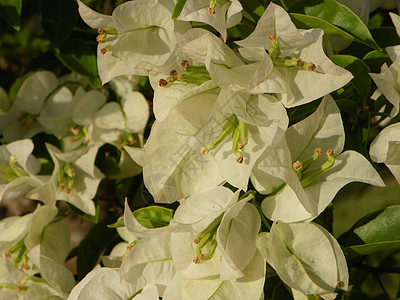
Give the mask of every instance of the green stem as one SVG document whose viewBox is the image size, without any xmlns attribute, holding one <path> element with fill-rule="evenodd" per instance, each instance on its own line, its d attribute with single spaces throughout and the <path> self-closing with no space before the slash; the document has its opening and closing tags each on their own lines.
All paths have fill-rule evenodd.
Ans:
<svg viewBox="0 0 400 300">
<path fill-rule="evenodd" d="M 256 208 L 260 216 L 263 223 L 270 232 L 271 228 L 270 224 L 269 224 L 267 219 L 263 213 L 261 207 L 261 205 L 256 202 L 255 199 L 255 198 L 252 199 L 252 203 Z"/>
</svg>

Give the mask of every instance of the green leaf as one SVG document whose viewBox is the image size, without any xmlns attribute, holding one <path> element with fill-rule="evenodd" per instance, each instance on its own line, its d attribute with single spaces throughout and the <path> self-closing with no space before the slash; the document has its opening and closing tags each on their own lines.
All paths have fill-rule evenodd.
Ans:
<svg viewBox="0 0 400 300">
<path fill-rule="evenodd" d="M 179 16 L 186 2 L 186 0 L 178 0 L 174 8 L 171 19 L 176 20 Z"/>
<path fill-rule="evenodd" d="M 76 1 L 72 0 L 41 0 L 40 3 L 41 7 L 42 19 L 42 25 L 44 30 L 46 34 L 52 42 L 56 47 L 60 45 L 71 33 L 76 22 L 78 18 L 78 6 Z"/>
<path fill-rule="evenodd" d="M 173 210 L 159 206 L 148 206 L 134 211 L 133 214 L 138 221 L 144 226 L 149 229 L 153 228 L 157 228 L 167 226 L 170 222 L 173 216 L 174 212 Z"/>
<path fill-rule="evenodd" d="M 360 19 L 357 15 L 353 13 L 350 9 L 334 0 L 301 0 L 290 9 L 290 13 L 297 13 L 294 17 L 305 24 L 308 28 L 312 28 L 312 25 L 320 25 L 317 27 L 327 30 L 325 34 L 333 34 L 333 28 L 328 26 L 320 20 L 328 22 L 349 35 L 339 34 L 339 30 L 333 35 L 337 35 L 364 44 L 374 49 L 380 50 L 380 48 L 373 38 L 367 27 Z M 317 19 L 303 17 L 299 16 L 299 14 L 315 17 Z M 322 24 L 325 27 L 320 27 Z"/>
<path fill-rule="evenodd" d="M 125 226 L 123 217 L 121 217 L 114 223 L 106 226 L 109 228 L 116 228 L 123 227 Z"/>
<path fill-rule="evenodd" d="M 390 59 L 389 55 L 384 52 L 373 50 L 365 55 L 362 60 L 368 65 L 372 73 L 380 73 L 381 69 L 381 67 L 385 62 L 388 66 L 392 63 Z"/>
<path fill-rule="evenodd" d="M 87 273 L 91 271 L 98 262 L 100 256 L 103 251 L 114 239 L 118 237 L 118 233 L 113 229 L 108 228 L 107 225 L 116 221 L 116 217 L 110 217 L 101 221 L 94 226 L 89 232 L 79 245 L 77 259 L 77 274 L 78 280 L 81 280 Z"/>
<path fill-rule="evenodd" d="M 264 12 L 265 8 L 263 4 L 258 1 L 239 0 L 243 8 L 242 14 L 244 18 L 245 18 L 256 23 L 260 18 Z"/>
<path fill-rule="evenodd" d="M 290 8 L 298 2 L 301 0 L 280 0 L 278 1 L 274 1 L 277 3 L 282 5 L 282 8 L 283 6 L 285 10 L 289 10 Z"/>
<path fill-rule="evenodd" d="M 333 55 L 329 57 L 334 63 L 344 68 L 352 73 L 354 77 L 350 82 L 354 87 L 359 95 L 363 98 L 369 98 L 369 94 L 371 86 L 371 77 L 369 76 L 370 70 L 368 66 L 361 60 L 356 57 L 348 55 Z"/>
<path fill-rule="evenodd" d="M 21 30 L 20 29 L 20 17 L 22 6 L 22 0 L 0 0 L 0 17 L 10 25 L 17 31 Z"/>
<path fill-rule="evenodd" d="M 351 100 L 347 99 L 336 99 L 335 101 L 339 108 L 341 112 L 345 112 L 346 113 L 354 119 L 357 119 L 358 112 L 359 108 L 355 102 Z"/>
<path fill-rule="evenodd" d="M 400 250 L 400 205 L 386 207 L 386 209 L 374 212 L 362 218 L 347 232 L 342 235 L 338 240 L 345 246 L 348 246 L 345 249 L 347 255 L 351 258 L 362 255 L 367 255 L 378 252 L 385 251 L 391 251 Z"/>
<path fill-rule="evenodd" d="M 383 242 L 373 243 L 362 245 L 348 246 L 350 247 L 345 248 L 347 255 L 351 257 L 351 258 L 360 256 L 361 255 L 369 255 L 380 252 L 385 251 L 396 251 L 400 250 L 400 240 L 396 240 L 398 241 L 393 241 Z"/>
<path fill-rule="evenodd" d="M 55 55 L 66 67 L 72 71 L 86 76 L 93 77 L 97 76 L 98 73 L 97 68 L 97 64 L 96 55 L 90 46 L 84 41 L 77 39 L 72 38 L 68 38 L 59 48 L 55 49 Z"/>
<path fill-rule="evenodd" d="M 174 210 L 154 205 L 155 206 L 150 206 L 138 209 L 133 212 L 134 217 L 137 219 L 140 224 L 149 229 L 156 228 L 165 227 L 163 226 L 168 226 L 174 214 Z M 107 226 L 110 228 L 116 228 L 125 226 L 123 218 L 119 218 L 116 222 Z"/>
</svg>

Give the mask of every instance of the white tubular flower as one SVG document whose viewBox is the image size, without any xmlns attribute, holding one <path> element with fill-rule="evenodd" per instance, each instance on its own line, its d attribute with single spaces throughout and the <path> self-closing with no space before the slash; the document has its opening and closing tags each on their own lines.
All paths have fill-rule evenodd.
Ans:
<svg viewBox="0 0 400 300">
<path fill-rule="evenodd" d="M 276 271 L 281 279 L 292 288 L 304 294 L 318 294 L 324 299 L 334 300 L 336 296 L 335 289 L 339 288 L 343 290 L 347 290 L 349 277 L 345 257 L 339 245 L 333 236 L 322 227 L 313 223 L 294 223 L 290 224 L 280 223 L 274 223 L 269 233 L 264 232 L 259 234 L 257 238 L 257 247 L 267 261 Z"/>
<path fill-rule="evenodd" d="M 344 145 L 344 132 L 339 110 L 332 98 L 328 96 L 323 99 L 317 110 L 307 118 L 288 128 L 286 136 L 276 148 L 272 147 L 266 150 L 257 163 L 253 171 L 251 179 L 256 189 L 261 193 L 267 195 L 262 204 L 262 210 L 267 217 L 272 220 L 287 222 L 293 222 L 312 219 L 318 216 L 332 200 L 338 191 L 345 185 L 354 181 L 362 182 L 378 186 L 385 186 L 379 175 L 364 156 L 354 151 L 346 151 L 342 153 Z M 322 157 L 323 152 L 327 152 Z"/>
<path fill-rule="evenodd" d="M 168 300 L 184 300 L 188 299 L 195 300 L 213 300 L 224 299 L 247 300 L 260 300 L 262 295 L 265 278 L 265 262 L 259 251 L 256 251 L 250 262 L 243 271 L 244 276 L 238 279 L 223 281 L 217 276 L 211 276 L 207 278 L 199 279 L 184 279 L 178 272 L 174 277 L 164 293 L 163 299 Z"/>
<path fill-rule="evenodd" d="M 266 10 L 258 22 L 255 30 L 245 39 L 236 43 L 243 47 L 264 47 L 268 52 L 276 69 L 283 81 L 288 83 L 289 89 L 283 92 L 277 94 L 278 97 L 286 107 L 292 107 L 307 103 L 323 96 L 347 84 L 353 77 L 351 73 L 344 69 L 332 63 L 324 53 L 322 45 L 322 40 L 323 32 L 321 29 L 299 30 L 295 27 L 286 11 L 281 7 L 275 4 L 271 3 Z M 310 82 L 319 82 L 318 85 L 310 86 Z"/>
<path fill-rule="evenodd" d="M 226 41 L 227 35 L 227 29 L 239 23 L 241 19 L 241 12 L 243 9 L 239 1 L 235 0 L 218 1 L 214 0 L 188 0 L 185 4 L 177 20 L 188 21 L 196 21 L 208 24 L 216 29 L 221 35 L 224 41 Z"/>
<path fill-rule="evenodd" d="M 380 163 L 384 163 L 389 169 L 392 173 L 399 184 L 400 184 L 400 123 L 395 123 L 383 129 L 378 135 L 372 143 L 370 149 L 370 153 L 371 159 L 375 162 Z"/>
</svg>

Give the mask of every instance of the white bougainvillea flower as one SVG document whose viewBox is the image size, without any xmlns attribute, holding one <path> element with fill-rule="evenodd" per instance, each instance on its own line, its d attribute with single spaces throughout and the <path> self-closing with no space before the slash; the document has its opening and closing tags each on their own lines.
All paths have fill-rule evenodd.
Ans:
<svg viewBox="0 0 400 300">
<path fill-rule="evenodd" d="M 38 187 L 44 183 L 48 178 L 47 176 L 36 176 L 40 169 L 40 164 L 31 153 L 32 153 L 34 146 L 31 140 L 26 139 L 13 142 L 9 144 L 0 147 L 0 199 L 7 199 L 11 200 L 20 198 L 26 195 L 30 191 L 36 187 Z"/>
<path fill-rule="evenodd" d="M 389 169 L 400 184 L 400 123 L 395 123 L 383 129 L 378 135 L 372 143 L 370 149 L 370 153 L 371 159 L 375 162 L 380 163 L 384 163 Z"/>
<path fill-rule="evenodd" d="M 68 87 L 63 86 L 51 95 L 43 106 L 40 113 L 39 117 L 37 119 L 44 129 L 46 133 L 55 135 L 56 137 L 60 139 L 64 137 L 68 134 L 70 126 L 72 122 L 72 115 L 76 105 L 82 97 L 86 94 L 83 88 L 79 87 L 78 88 L 73 95 L 72 91 Z"/>
<path fill-rule="evenodd" d="M 176 43 L 176 38 L 180 31 L 186 31 L 191 25 L 178 24 L 171 20 L 171 13 L 169 9 L 156 1 L 152 0 L 141 0 L 127 2 L 120 5 L 113 11 L 112 16 L 108 16 L 97 13 L 86 6 L 80 1 L 78 1 L 80 14 L 82 18 L 90 27 L 99 29 L 99 35 L 97 39 L 99 42 L 97 60 L 100 78 L 104 84 L 116 76 L 132 74 L 143 75 L 147 75 L 147 71 L 141 65 L 144 61 L 156 65 L 162 65 L 169 56 L 173 49 Z M 138 39 L 143 42 L 137 43 Z"/>
<path fill-rule="evenodd" d="M 400 97 L 399 90 L 400 92 L 399 81 L 399 71 L 400 57 L 398 57 L 389 68 L 386 63 L 382 65 L 380 74 L 370 73 L 370 75 L 374 81 L 378 88 L 378 89 L 373 96 L 373 98 L 377 98 L 377 92 L 382 93 L 386 98 L 393 106 L 393 107 L 390 113 L 390 117 L 394 117 L 398 114 L 399 110 L 400 102 Z"/>
<path fill-rule="evenodd" d="M 11 259 L 4 259 L 5 267 L 0 261 L 0 286 L 9 291 L 14 290 L 16 293 L 8 299 L 16 299 L 18 293 L 24 295 L 24 299 L 41 299 L 44 297 L 62 299 L 66 299 L 70 290 L 75 283 L 72 273 L 63 266 L 65 258 L 67 257 L 69 250 L 69 228 L 64 224 L 59 222 L 55 223 L 50 223 L 59 210 L 55 207 L 44 206 L 38 207 L 36 211 L 23 217 L 14 217 L 25 222 L 19 222 L 29 236 L 17 244 L 8 251 L 6 256 Z M 37 239 L 38 245 L 32 248 L 26 247 L 33 239 Z M 15 258 L 19 256 L 24 263 L 23 268 L 18 266 L 19 264 Z M 28 226 L 25 226 L 26 216 L 31 216 Z M 12 228 L 6 228 L 6 233 L 11 233 Z M 16 255 L 11 251 L 21 252 Z M 32 275 L 40 273 L 40 276 L 32 276 Z M 6 281 L 3 276 L 6 271 Z M 0 299 L 2 295 L 3 289 L 0 293 Z M 4 286 L 5 283 L 9 285 Z"/>
<path fill-rule="evenodd" d="M 213 155 L 218 166 L 218 171 L 222 178 L 230 184 L 243 190 L 247 190 L 248 181 L 253 168 L 254 164 L 267 147 L 272 145 L 281 139 L 287 127 L 288 121 L 286 111 L 280 102 L 274 97 L 270 95 L 252 95 L 244 93 L 238 93 L 225 90 L 221 90 L 216 103 L 210 115 L 209 119 L 199 132 L 196 133 L 193 138 L 188 137 L 186 143 L 192 148 L 192 153 L 201 151 L 204 156 Z"/>
<path fill-rule="evenodd" d="M 113 78 L 110 82 L 110 85 L 115 92 L 115 93 L 121 97 L 133 91 L 137 91 L 138 90 L 139 78 L 141 77 L 134 75 L 124 75 Z"/>
<path fill-rule="evenodd" d="M 174 223 L 178 225 L 180 229 L 172 230 L 171 235 L 171 249 L 174 266 L 183 278 L 195 279 L 218 275 L 223 280 L 237 279 L 244 276 L 243 271 L 249 263 L 256 250 L 255 243 L 255 238 L 259 231 L 261 221 L 256 208 L 246 202 L 253 197 L 248 196 L 238 202 L 239 190 L 235 193 L 224 187 L 216 187 L 185 199 L 178 208 L 173 219 Z"/>
<path fill-rule="evenodd" d="M 57 222 L 48 224 L 43 229 L 40 238 L 40 244 L 32 248 L 28 254 L 28 257 L 31 261 L 38 269 L 41 276 L 58 295 L 65 299 L 75 284 L 75 280 L 71 271 L 67 269 L 64 265 L 65 260 L 68 255 L 70 246 L 70 233 L 68 227 L 63 223 Z"/>
<path fill-rule="evenodd" d="M 115 101 L 107 103 L 96 112 L 93 117 L 93 126 L 90 131 L 91 140 L 96 141 L 113 144 L 119 147 L 127 144 L 132 146 L 136 143 L 140 144 L 140 140 L 136 141 L 131 135 L 137 133 L 142 133 L 149 117 L 149 106 L 146 100 L 142 94 L 136 91 L 132 91 L 121 98 L 121 103 L 115 102 Z"/>
<path fill-rule="evenodd" d="M 271 3 L 259 20 L 255 30 L 245 39 L 236 43 L 243 47 L 263 47 L 268 51 L 276 69 L 280 74 L 281 78 L 288 84 L 289 88 L 286 92 L 277 94 L 278 97 L 286 107 L 292 107 L 307 103 L 323 96 L 347 84 L 353 77 L 351 73 L 344 69 L 335 65 L 324 53 L 322 43 L 323 31 L 320 29 L 302 30 L 298 30 L 292 22 L 287 12 L 281 7 L 275 4 Z M 319 82 L 319 84 L 310 86 L 310 82 Z M 287 68 L 289 62 L 292 64 Z"/>
<path fill-rule="evenodd" d="M 38 269 L 34 266 L 29 258 L 29 250 L 41 243 L 45 227 L 53 220 L 59 210 L 54 206 L 47 205 L 43 206 L 39 205 L 34 212 L 21 217 L 12 217 L 4 219 L 0 222 L 0 226 L 2 230 L 2 234 L 0 236 L 0 251 L 5 252 L 12 262 L 14 266 L 26 273 L 26 275 L 32 275 L 36 273 Z M 51 249 L 47 242 L 46 248 L 48 249 L 47 253 L 54 253 L 58 247 Z M 68 249 L 64 249 L 65 253 Z"/>
<path fill-rule="evenodd" d="M 335 299 L 337 293 L 334 293 L 336 288 L 347 290 L 349 277 L 346 261 L 343 253 L 339 245 L 333 236 L 322 227 L 313 223 L 294 223 L 290 224 L 280 223 L 274 223 L 269 233 L 264 232 L 259 234 L 257 238 L 257 247 L 267 261 L 276 271 L 281 279 L 292 288 L 305 294 L 318 294 L 324 299 Z"/>
<path fill-rule="evenodd" d="M 12 106 L 6 114 L 0 116 L 0 130 L 5 140 L 9 142 L 25 138 L 29 138 L 38 133 L 43 131 L 42 126 L 37 122 L 37 118 L 50 94 L 57 88 L 58 82 L 57 77 L 52 73 L 48 71 L 38 71 L 26 79 L 18 91 L 15 101 Z"/>
<path fill-rule="evenodd" d="M 159 300 L 157 288 L 154 284 L 146 284 L 144 278 L 138 272 L 129 280 L 121 280 L 117 269 L 96 267 L 83 278 L 72 290 L 67 300 L 73 300 L 86 299 L 90 300 L 101 299 L 121 299 L 144 300 Z"/>
<path fill-rule="evenodd" d="M 122 280 L 132 277 L 136 278 L 138 273 L 142 275 L 147 283 L 156 284 L 160 295 L 161 296 L 175 274 L 175 270 L 172 262 L 170 230 L 167 226 L 154 231 L 143 238 L 131 248 L 123 261 L 119 270 L 119 274 Z"/>
<path fill-rule="evenodd" d="M 183 300 L 187 299 L 200 300 L 233 299 L 238 300 L 261 300 L 265 278 L 265 262 L 260 253 L 256 251 L 250 262 L 244 270 L 243 269 L 244 276 L 238 279 L 223 281 L 217 276 L 213 276 L 201 279 L 184 279 L 178 272 L 174 277 L 164 293 L 163 299 L 168 300 Z"/>
<path fill-rule="evenodd" d="M 215 94 L 205 93 L 207 94 L 196 94 L 186 99 L 172 110 L 168 117 L 162 121 L 157 121 L 152 125 L 152 129 L 146 144 L 140 149 L 129 147 L 124 148 L 136 163 L 143 167 L 143 171 L 144 183 L 154 198 L 156 202 L 162 202 L 171 203 L 201 191 L 205 188 L 219 185 L 223 180 L 218 172 L 218 168 L 212 156 L 202 156 L 200 151 L 191 152 L 189 147 L 185 142 L 178 138 L 178 135 L 193 135 L 201 128 L 208 119 L 211 109 L 217 98 Z"/>
<path fill-rule="evenodd" d="M 55 203 L 56 200 L 63 200 L 75 206 L 84 212 L 91 215 L 95 215 L 95 207 L 92 200 L 97 192 L 97 188 L 101 180 L 104 176 L 94 164 L 99 145 L 90 145 L 78 150 L 64 153 L 50 144 L 45 144 L 54 162 L 54 170 L 48 183 L 28 193 L 27 197 L 41 201 L 47 204 Z"/>
<path fill-rule="evenodd" d="M 188 0 L 185 4 L 177 20 L 188 21 L 196 21 L 208 24 L 216 29 L 221 35 L 223 40 L 226 41 L 227 35 L 227 29 L 239 23 L 241 19 L 241 12 L 243 9 L 239 1 L 235 0 L 219 1 L 211 0 Z"/>
<path fill-rule="evenodd" d="M 154 103 L 154 113 L 157 120 L 162 121 L 174 107 L 185 99 L 196 94 L 208 92 L 215 93 L 219 91 L 215 82 L 212 81 L 206 65 L 212 56 L 218 56 L 218 62 L 230 68 L 239 65 L 244 64 L 231 49 L 218 38 L 207 30 L 197 28 L 189 30 L 179 39 L 176 47 L 170 57 L 164 65 L 158 68 L 154 68 L 150 77 L 150 81 L 155 92 L 153 101 Z"/>
<path fill-rule="evenodd" d="M 312 219 L 319 215 L 332 200 L 338 191 L 345 185 L 354 181 L 362 182 L 383 187 L 384 183 L 378 174 L 365 157 L 354 151 L 346 151 L 342 153 L 344 145 L 344 131 L 339 110 L 331 96 L 326 96 L 316 111 L 305 119 L 288 128 L 286 136 L 277 147 L 272 147 L 267 150 L 258 161 L 252 174 L 252 181 L 256 189 L 261 193 L 267 195 L 262 204 L 262 210 L 269 219 L 278 221 L 291 222 Z M 321 157 L 323 153 L 322 149 L 328 153 L 327 158 Z"/>
<path fill-rule="evenodd" d="M 4 252 L 1 253 L 0 262 L 0 299 L 14 299 L 18 300 L 26 299 L 24 294 L 19 291 L 25 290 L 26 292 L 26 287 L 22 290 L 18 283 L 23 278 L 27 275 L 24 272 L 14 266 L 10 260 L 9 260 Z"/>
</svg>

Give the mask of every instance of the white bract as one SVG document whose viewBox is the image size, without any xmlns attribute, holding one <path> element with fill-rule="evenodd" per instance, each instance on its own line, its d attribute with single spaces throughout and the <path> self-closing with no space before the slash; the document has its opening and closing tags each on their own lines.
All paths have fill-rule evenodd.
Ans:
<svg viewBox="0 0 400 300">
<path fill-rule="evenodd" d="M 161 296 L 175 274 L 175 270 L 172 262 L 170 230 L 167 226 L 154 231 L 146 236 L 131 248 L 123 261 L 119 270 L 119 275 L 122 280 L 129 280 L 130 277 L 135 278 L 140 274 L 144 277 L 145 281 L 156 285 Z"/>
<path fill-rule="evenodd" d="M 57 200 L 63 200 L 75 206 L 84 212 L 91 215 L 95 215 L 95 207 L 92 200 L 97 192 L 97 188 L 101 180 L 104 176 L 94 164 L 95 159 L 99 145 L 90 145 L 78 150 L 64 153 L 52 145 L 46 144 L 47 148 L 54 162 L 54 170 L 48 182 L 42 186 L 28 193 L 27 197 L 41 201 L 47 204 L 53 204 Z"/>
<path fill-rule="evenodd" d="M 400 123 L 396 123 L 387 127 L 381 131 L 372 143 L 370 149 L 370 153 L 371 159 L 375 162 L 380 163 L 384 163 L 390 170 L 400 185 Z"/>
<path fill-rule="evenodd" d="M 137 274 L 129 280 L 121 280 L 120 278 L 118 269 L 96 267 L 90 272 L 74 287 L 67 300 L 76 300 L 85 299 L 89 300 L 106 299 L 121 299 L 144 300 L 159 300 L 156 286 L 152 284 L 147 285 L 143 277 L 139 274 Z"/>
<path fill-rule="evenodd" d="M 191 138 L 187 138 L 187 143 L 191 149 L 193 155 L 197 152 L 201 151 L 204 156 L 214 156 L 220 176 L 228 183 L 243 190 L 247 190 L 248 181 L 254 165 L 256 161 L 268 146 L 271 146 L 279 142 L 287 128 L 288 120 L 285 109 L 277 99 L 269 95 L 254 95 L 243 93 L 232 92 L 225 90 L 221 90 L 209 118 L 202 128 Z"/>
<path fill-rule="evenodd" d="M 116 76 L 129 74 L 146 75 L 147 71 L 143 69 L 144 63 L 150 63 L 156 65 L 162 65 L 170 55 L 176 43 L 176 39 L 179 31 L 185 31 L 189 27 L 183 27 L 171 20 L 171 13 L 168 8 L 153 0 L 139 0 L 137 1 L 131 1 L 121 4 L 113 11 L 112 16 L 102 15 L 92 10 L 80 1 L 78 1 L 80 14 L 82 18 L 87 24 L 93 28 L 99 29 L 99 35 L 97 39 L 99 42 L 97 58 L 99 74 L 103 84 L 109 81 Z"/>
<path fill-rule="evenodd" d="M 0 199 L 7 199 L 11 200 L 23 197 L 30 191 L 36 187 L 42 185 L 45 180 L 48 179 L 47 176 L 36 176 L 40 169 L 40 164 L 31 153 L 32 153 L 34 146 L 31 140 L 26 139 L 0 146 Z"/>
<path fill-rule="evenodd" d="M 322 101 L 319 107 L 312 115 L 288 128 L 286 136 L 277 147 L 271 147 L 261 156 L 252 175 L 252 181 L 256 189 L 261 193 L 267 195 L 262 204 L 262 210 L 269 219 L 278 221 L 291 222 L 312 219 L 319 215 L 333 199 L 337 192 L 345 185 L 351 182 L 356 181 L 372 184 L 378 186 L 385 186 L 379 175 L 367 160 L 360 154 L 354 151 L 346 151 L 342 153 L 344 145 L 344 131 L 339 110 L 332 98 L 328 95 Z M 326 159 L 321 157 L 322 150 L 331 152 Z"/>
<path fill-rule="evenodd" d="M 244 276 L 238 279 L 223 281 L 217 276 L 212 276 L 200 279 L 184 279 L 178 272 L 174 277 L 164 293 L 163 299 L 168 300 L 184 300 L 188 299 L 199 300 L 215 300 L 224 299 L 247 300 L 261 300 L 265 278 L 265 262 L 259 251 L 256 251 L 249 264 L 243 271 Z"/>
<path fill-rule="evenodd" d="M 313 223 L 294 223 L 290 224 L 280 223 L 273 223 L 270 233 L 262 232 L 257 238 L 257 247 L 267 261 L 276 271 L 282 280 L 292 288 L 306 294 L 318 294 L 324 299 L 328 299 L 332 300 L 336 298 L 335 289 L 338 287 L 344 290 L 348 290 L 348 272 L 345 257 L 337 241 L 322 227 Z"/>
<path fill-rule="evenodd" d="M 223 280 L 237 279 L 244 276 L 243 270 L 248 265 L 256 250 L 255 243 L 255 238 L 259 230 L 261 221 L 258 213 L 255 207 L 247 202 L 252 196 L 247 197 L 238 201 L 239 191 L 235 193 L 224 187 L 215 187 L 185 199 L 178 208 L 172 221 L 179 226 L 171 232 L 171 249 L 174 266 L 183 278 L 195 279 L 218 275 Z"/>
<path fill-rule="evenodd" d="M 280 82 L 286 82 L 285 91 L 277 93 L 278 99 L 287 107 L 292 107 L 307 103 L 338 89 L 348 83 L 353 77 L 351 73 L 344 69 L 334 64 L 324 53 L 322 43 L 323 31 L 320 29 L 302 30 L 298 30 L 292 22 L 287 12 L 281 7 L 275 4 L 271 3 L 266 10 L 258 22 L 255 30 L 245 39 L 236 43 L 243 47 L 262 47 L 267 50 L 274 63 L 275 72 L 279 72 Z M 318 84 L 310 84 L 310 83 L 318 82 Z"/>
<path fill-rule="evenodd" d="M 171 110 L 177 105 L 185 99 L 197 94 L 207 92 L 218 93 L 217 82 L 212 81 L 207 66 L 209 61 L 218 55 L 218 62 L 229 67 L 244 64 L 231 49 L 213 34 L 206 30 L 200 29 L 192 29 L 188 31 L 179 39 L 175 49 L 164 65 L 158 68 L 154 68 L 150 77 L 150 81 L 155 92 L 153 101 L 154 103 L 154 113 L 157 120 L 161 121 L 166 118 Z"/>
<path fill-rule="evenodd" d="M 219 174 L 217 166 L 214 160 L 211 156 L 201 156 L 200 149 L 192 154 L 188 145 L 182 140 L 181 136 L 187 136 L 195 134 L 207 120 L 217 97 L 216 93 L 210 93 L 206 92 L 191 96 L 175 107 L 164 121 L 157 121 L 152 125 L 152 129 L 147 142 L 142 149 L 138 149 L 129 147 L 124 148 L 136 163 L 143 167 L 143 171 L 144 183 L 154 198 L 156 202 L 161 202 L 172 203 L 197 192 L 203 191 L 205 187 L 217 186 L 224 181 Z"/>
<path fill-rule="evenodd" d="M 40 132 L 44 131 L 37 119 L 48 97 L 51 96 L 57 87 L 58 83 L 57 77 L 52 73 L 48 71 L 39 71 L 27 78 L 22 85 L 19 90 L 14 103 L 6 114 L 0 116 L 0 130 L 7 142 L 9 142 L 24 138 L 29 138 Z"/>
<path fill-rule="evenodd" d="M 227 29 L 239 23 L 241 19 L 241 12 L 243 8 L 238 0 L 187 0 L 177 20 L 190 21 L 196 21 L 208 24 L 215 28 L 221 35 L 223 40 L 226 41 L 227 35 Z"/>
</svg>

